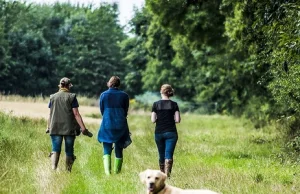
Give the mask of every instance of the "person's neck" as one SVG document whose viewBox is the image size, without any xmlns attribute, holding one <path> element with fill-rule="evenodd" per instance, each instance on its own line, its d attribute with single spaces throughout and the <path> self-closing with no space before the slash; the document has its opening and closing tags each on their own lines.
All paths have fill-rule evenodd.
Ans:
<svg viewBox="0 0 300 194">
<path fill-rule="evenodd" d="M 162 100 L 170 100 L 168 96 L 162 95 L 161 94 Z"/>
<path fill-rule="evenodd" d="M 70 92 L 69 88 L 60 88 L 59 91 L 68 92 Z"/>
</svg>

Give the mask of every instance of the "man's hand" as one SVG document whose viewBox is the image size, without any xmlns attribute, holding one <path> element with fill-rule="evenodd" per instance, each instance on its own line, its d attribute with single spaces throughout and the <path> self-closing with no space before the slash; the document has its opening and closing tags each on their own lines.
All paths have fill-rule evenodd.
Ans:
<svg viewBox="0 0 300 194">
<path fill-rule="evenodd" d="M 88 129 L 84 129 L 83 131 L 82 129 L 82 134 L 89 137 L 92 137 L 93 135 Z"/>
</svg>

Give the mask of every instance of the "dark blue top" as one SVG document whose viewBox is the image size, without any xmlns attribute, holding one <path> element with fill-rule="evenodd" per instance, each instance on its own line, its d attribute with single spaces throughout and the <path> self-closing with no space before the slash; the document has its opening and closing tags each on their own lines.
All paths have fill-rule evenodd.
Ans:
<svg viewBox="0 0 300 194">
<path fill-rule="evenodd" d="M 129 135 L 129 131 L 127 121 L 127 116 L 129 105 L 129 98 L 128 94 L 116 88 L 110 88 L 104 92 L 100 95 L 100 99 L 99 103 L 100 107 L 100 111 L 102 115 L 102 120 L 98 134 L 98 141 L 100 142 L 113 143 L 120 142 L 124 141 L 125 142 Z"/>
</svg>

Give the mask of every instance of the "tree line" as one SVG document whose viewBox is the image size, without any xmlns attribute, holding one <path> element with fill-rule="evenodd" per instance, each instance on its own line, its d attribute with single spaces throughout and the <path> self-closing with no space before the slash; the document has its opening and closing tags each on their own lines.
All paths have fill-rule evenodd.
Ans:
<svg viewBox="0 0 300 194">
<path fill-rule="evenodd" d="M 70 77 L 74 84 L 74 90 L 88 96 L 98 95 L 100 91 L 104 89 L 108 76 L 115 74 L 120 75 L 121 77 L 125 75 L 125 66 L 122 60 L 119 43 L 123 41 L 126 37 L 121 26 L 118 23 L 118 8 L 116 4 L 111 5 L 105 4 L 93 10 L 92 6 L 87 7 L 68 4 L 41 5 L 22 3 L 15 1 L 6 1 L 0 0 L 0 58 L 1 64 L 0 83 L 1 81 L 0 91 L 7 93 L 26 95 L 48 95 L 56 91 L 59 79 L 65 76 Z"/>
<path fill-rule="evenodd" d="M 73 80 L 75 91 L 88 96 L 96 96 L 106 89 L 106 82 L 111 75 L 120 75 L 122 82 L 122 89 L 126 90 L 132 98 L 148 91 L 159 91 L 160 84 L 169 83 L 174 87 L 176 95 L 184 101 L 196 104 L 218 104 L 213 110 L 219 113 L 238 115 L 244 115 L 260 123 L 272 118 L 286 118 L 292 116 L 296 121 L 299 114 L 300 90 L 299 67 L 300 55 L 300 2 L 296 0 L 263 0 L 259 1 L 217 0 L 146 0 L 144 8 L 135 10 L 135 14 L 129 24 L 131 35 L 124 33 L 124 28 L 118 21 L 118 5 L 102 3 L 98 6 L 84 6 L 61 3 L 50 5 L 32 4 L 0 0 L 0 90 L 6 94 L 13 93 L 24 95 L 47 95 L 56 91 L 59 78 L 66 76 Z"/>
</svg>

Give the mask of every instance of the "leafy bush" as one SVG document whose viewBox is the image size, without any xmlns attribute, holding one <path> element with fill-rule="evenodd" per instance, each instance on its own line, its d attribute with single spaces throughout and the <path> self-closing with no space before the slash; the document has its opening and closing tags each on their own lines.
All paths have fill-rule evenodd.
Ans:
<svg viewBox="0 0 300 194">
<path fill-rule="evenodd" d="M 161 98 L 160 97 L 159 93 L 157 93 L 146 91 L 148 92 L 146 92 L 143 94 L 135 96 L 136 102 L 143 104 L 143 105 L 152 106 L 153 102 L 157 101 Z"/>
<path fill-rule="evenodd" d="M 250 119 L 253 123 L 255 128 L 260 128 L 265 126 L 268 122 L 270 118 L 270 108 L 269 103 L 263 100 L 259 97 L 255 97 L 255 96 L 249 100 L 247 105 L 245 106 L 245 110 L 243 116 Z"/>
<path fill-rule="evenodd" d="M 176 102 L 177 102 L 179 106 L 180 112 L 191 112 L 199 114 L 209 114 L 216 113 L 217 104 L 215 103 L 200 103 L 202 104 L 197 103 L 184 101 L 179 98 L 176 96 L 175 96 L 170 99 Z M 130 105 L 133 110 L 141 109 L 146 110 L 151 110 L 152 106 L 154 102 L 160 100 L 161 98 L 159 93 L 150 92 L 148 91 L 143 94 L 135 96 L 135 100 L 131 100 Z"/>
</svg>

